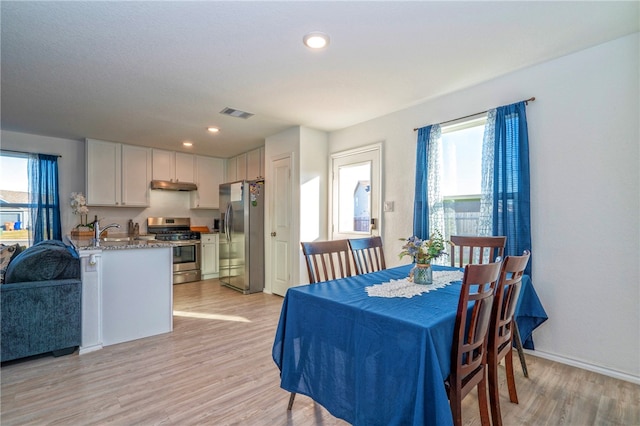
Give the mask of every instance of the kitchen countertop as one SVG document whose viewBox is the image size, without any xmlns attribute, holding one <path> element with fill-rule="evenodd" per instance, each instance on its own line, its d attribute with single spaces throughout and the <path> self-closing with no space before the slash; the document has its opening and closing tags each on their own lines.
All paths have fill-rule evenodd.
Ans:
<svg viewBox="0 0 640 426">
<path fill-rule="evenodd" d="M 72 244 L 78 251 L 87 250 L 117 250 L 140 249 L 173 247 L 172 243 L 167 241 L 149 240 L 131 240 L 126 237 L 119 238 L 110 236 L 108 241 L 100 241 L 100 245 L 96 245 L 92 238 L 73 238 L 67 235 L 68 242 Z"/>
</svg>

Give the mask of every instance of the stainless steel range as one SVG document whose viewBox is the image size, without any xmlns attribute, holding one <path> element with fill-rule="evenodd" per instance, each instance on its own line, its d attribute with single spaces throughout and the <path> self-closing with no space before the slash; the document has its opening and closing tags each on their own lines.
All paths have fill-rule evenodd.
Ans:
<svg viewBox="0 0 640 426">
<path fill-rule="evenodd" d="M 173 218 L 161 217 L 151 218 L 147 218 L 147 233 L 154 234 L 157 240 L 173 242 L 173 283 L 176 284 L 201 280 L 201 248 L 200 233 L 191 231 L 190 226 L 190 218 Z"/>
</svg>

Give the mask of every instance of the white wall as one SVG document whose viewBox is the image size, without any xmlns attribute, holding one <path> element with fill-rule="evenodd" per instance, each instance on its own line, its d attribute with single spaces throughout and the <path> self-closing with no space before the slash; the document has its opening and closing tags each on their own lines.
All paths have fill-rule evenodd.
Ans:
<svg viewBox="0 0 640 426">
<path fill-rule="evenodd" d="M 308 234 L 312 239 L 323 240 L 327 240 L 327 234 L 328 190 L 330 183 L 328 176 L 327 162 L 328 154 L 328 134 L 322 131 L 301 127 L 300 152 L 300 191 L 305 192 L 305 184 L 317 181 L 318 185 L 317 200 L 315 192 L 312 200 L 305 196 L 309 194 L 301 193 L 301 204 L 300 208 L 302 217 L 312 207 L 315 211 L 308 214 L 318 213 L 318 218 L 308 225 L 313 228 L 310 230 L 304 230 L 305 224 L 301 222 L 301 235 Z M 305 206 L 305 202 L 310 204 Z"/>
<path fill-rule="evenodd" d="M 70 193 L 75 192 L 81 192 L 86 194 L 85 183 L 85 142 L 2 130 L 0 147 L 7 150 L 60 155 L 59 162 L 59 177 L 62 233 L 67 235 L 79 222 L 79 217 L 73 214 L 70 205 Z M 160 216 L 190 217 L 193 226 L 213 226 L 213 219 L 219 217 L 219 210 L 190 210 L 189 192 L 163 191 L 151 191 L 149 208 L 90 207 L 88 217 L 91 221 L 96 214 L 100 219 L 102 224 L 119 223 L 122 231 L 126 232 L 128 220 L 132 220 L 139 223 L 141 232 L 146 232 L 146 217 Z"/>
<path fill-rule="evenodd" d="M 416 135 L 413 128 L 456 118 L 535 96 L 537 100 L 529 104 L 527 111 L 530 141 L 533 281 L 550 319 L 534 333 L 536 354 L 640 383 L 640 229 L 639 76 L 639 35 L 635 34 L 533 67 L 509 74 L 471 88 L 427 101 L 419 105 L 330 134 L 330 152 L 336 152 L 384 139 L 383 177 L 385 182 L 383 200 L 395 201 L 395 211 L 384 215 L 384 240 L 388 263 L 397 265 L 398 239 L 411 235 Z"/>
<path fill-rule="evenodd" d="M 328 177 L 328 133 L 301 126 L 300 131 L 301 136 L 300 143 L 300 180 L 299 184 L 300 198 L 300 241 L 328 240 L 328 197 L 330 181 Z M 299 251 L 298 262 L 299 277 L 295 283 L 308 283 L 309 281 L 304 257 L 298 244 Z"/>
</svg>

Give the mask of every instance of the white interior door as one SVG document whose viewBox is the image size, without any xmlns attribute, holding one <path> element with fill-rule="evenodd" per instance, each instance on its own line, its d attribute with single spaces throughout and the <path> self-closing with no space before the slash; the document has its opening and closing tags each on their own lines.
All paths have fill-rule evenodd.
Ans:
<svg viewBox="0 0 640 426">
<path fill-rule="evenodd" d="M 373 235 L 380 235 L 380 220 L 381 214 L 380 191 L 381 187 L 380 178 L 381 148 L 379 144 L 345 152 L 333 154 L 331 163 L 332 185 L 330 234 L 332 239 L 361 238 Z"/>
<path fill-rule="evenodd" d="M 292 188 L 291 173 L 291 157 L 277 159 L 271 162 L 272 182 L 269 183 L 273 194 L 270 198 L 270 208 L 271 216 L 270 231 L 271 280 L 273 293 L 284 296 L 287 290 L 291 285 L 291 270 L 292 266 L 291 241 Z"/>
</svg>

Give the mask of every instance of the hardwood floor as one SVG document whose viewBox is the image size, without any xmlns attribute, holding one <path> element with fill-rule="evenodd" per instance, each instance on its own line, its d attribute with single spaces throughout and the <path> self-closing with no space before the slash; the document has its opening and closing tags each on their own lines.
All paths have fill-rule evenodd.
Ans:
<svg viewBox="0 0 640 426">
<path fill-rule="evenodd" d="M 271 358 L 271 348 L 283 298 L 266 294 L 244 295 L 219 285 L 216 279 L 174 286 L 174 332 L 109 347 L 80 356 L 76 353 L 58 358 L 47 356 L 6 363 L 1 367 L 1 402 L 0 421 L 1 425 L 89 425 L 110 423 L 117 425 L 345 425 L 344 421 L 335 418 L 308 397 L 298 394 L 292 412 L 286 410 L 289 394 L 279 387 L 279 372 Z M 505 425 L 640 425 L 640 386 L 531 356 L 527 356 L 530 378 L 524 378 L 520 369 L 515 370 L 520 405 L 508 403 L 505 378 L 501 373 L 501 407 Z M 468 425 L 480 424 L 475 394 L 463 401 L 463 422 Z"/>
</svg>

